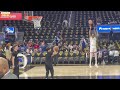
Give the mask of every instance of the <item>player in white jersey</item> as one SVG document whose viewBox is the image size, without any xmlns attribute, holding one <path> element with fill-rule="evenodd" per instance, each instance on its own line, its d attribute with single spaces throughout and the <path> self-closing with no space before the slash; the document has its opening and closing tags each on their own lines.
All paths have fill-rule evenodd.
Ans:
<svg viewBox="0 0 120 90">
<path fill-rule="evenodd" d="M 89 65 L 91 69 L 91 65 L 92 57 L 95 56 L 95 66 L 98 67 L 97 62 L 97 45 L 96 47 L 97 39 L 97 33 L 95 29 L 92 30 L 93 26 L 93 24 L 92 20 L 89 20 L 89 25 L 90 29 L 89 32 L 90 46 L 90 61 Z M 92 31 L 93 31 L 93 32 L 92 33 Z"/>
</svg>

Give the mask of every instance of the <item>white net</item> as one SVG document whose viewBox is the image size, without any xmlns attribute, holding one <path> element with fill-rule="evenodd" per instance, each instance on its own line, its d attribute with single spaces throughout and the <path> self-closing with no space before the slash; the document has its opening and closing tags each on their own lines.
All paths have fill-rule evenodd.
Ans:
<svg viewBox="0 0 120 90">
<path fill-rule="evenodd" d="M 42 17 L 38 17 L 33 19 L 32 20 L 34 24 L 34 28 L 40 28 L 41 27 L 41 23 Z"/>
</svg>

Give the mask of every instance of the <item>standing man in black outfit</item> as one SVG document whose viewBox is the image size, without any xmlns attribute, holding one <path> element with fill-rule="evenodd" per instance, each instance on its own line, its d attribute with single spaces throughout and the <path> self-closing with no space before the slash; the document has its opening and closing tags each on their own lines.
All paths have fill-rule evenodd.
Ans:
<svg viewBox="0 0 120 90">
<path fill-rule="evenodd" d="M 46 79 L 48 79 L 49 72 L 50 70 L 51 75 L 52 80 L 53 79 L 54 73 L 53 64 L 52 66 L 53 60 L 52 59 L 53 55 L 51 51 L 51 48 L 47 48 L 46 60 L 45 61 L 46 74 Z"/>
<path fill-rule="evenodd" d="M 18 55 L 18 51 L 19 47 L 18 49 L 18 44 L 14 44 L 13 47 L 12 58 L 12 62 L 13 74 L 15 74 L 19 79 L 19 63 L 17 55 Z"/>
<path fill-rule="evenodd" d="M 109 35 L 109 43 L 110 41 L 111 39 L 114 43 L 114 36 L 112 28 L 111 29 Z"/>
</svg>

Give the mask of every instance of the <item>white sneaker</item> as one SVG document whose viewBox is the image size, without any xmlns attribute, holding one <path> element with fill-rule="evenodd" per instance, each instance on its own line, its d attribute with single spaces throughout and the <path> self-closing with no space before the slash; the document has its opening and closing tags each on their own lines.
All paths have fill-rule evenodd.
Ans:
<svg viewBox="0 0 120 90">
<path fill-rule="evenodd" d="M 91 67 L 93 66 L 89 65 L 90 68 L 93 68 Z"/>
<path fill-rule="evenodd" d="M 96 67 L 98 68 L 98 65 L 96 63 L 95 66 Z"/>
</svg>

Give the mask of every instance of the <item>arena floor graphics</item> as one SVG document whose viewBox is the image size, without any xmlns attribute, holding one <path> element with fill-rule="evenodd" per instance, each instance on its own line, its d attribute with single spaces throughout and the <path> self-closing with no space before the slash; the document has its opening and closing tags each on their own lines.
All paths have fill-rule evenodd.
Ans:
<svg viewBox="0 0 120 90">
<path fill-rule="evenodd" d="M 61 66 L 57 65 L 59 66 L 54 66 L 54 75 L 55 77 L 53 78 L 58 79 L 120 79 L 120 66 L 118 65 L 102 65 L 97 68 L 94 66 L 91 67 L 93 68 L 89 68 L 89 66 L 85 65 L 87 66 L 76 65 L 72 66 L 74 65 L 69 66 L 71 65 L 65 66 Z M 40 66 L 42 65 L 36 65 L 36 66 L 26 70 L 21 70 L 20 77 L 20 79 L 45 79 L 45 69 L 44 65 Z"/>
</svg>

